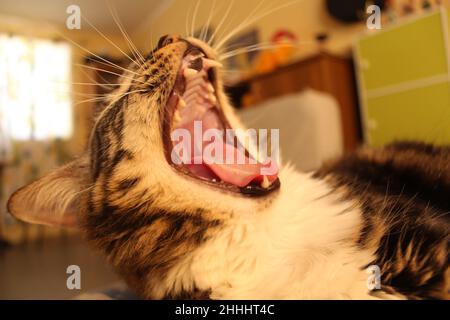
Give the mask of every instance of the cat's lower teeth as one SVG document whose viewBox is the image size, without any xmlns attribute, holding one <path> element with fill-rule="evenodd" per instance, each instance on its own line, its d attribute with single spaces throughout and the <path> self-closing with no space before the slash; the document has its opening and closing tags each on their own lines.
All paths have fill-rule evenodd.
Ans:
<svg viewBox="0 0 450 320">
<path fill-rule="evenodd" d="M 212 84 L 208 82 L 207 85 L 207 89 L 210 93 L 214 93 L 215 91 L 215 90 Z"/>
<path fill-rule="evenodd" d="M 175 125 L 181 122 L 181 118 L 180 114 L 178 110 L 176 110 L 173 117 L 174 121 L 174 123 Z"/>
<path fill-rule="evenodd" d="M 216 97 L 212 94 L 209 94 L 207 97 L 207 98 L 211 103 L 215 104 L 217 101 Z"/>
<path fill-rule="evenodd" d="M 263 181 L 261 183 L 261 187 L 265 189 L 269 188 L 271 183 L 270 182 L 268 178 L 266 177 L 268 176 L 264 176 Z"/>
</svg>

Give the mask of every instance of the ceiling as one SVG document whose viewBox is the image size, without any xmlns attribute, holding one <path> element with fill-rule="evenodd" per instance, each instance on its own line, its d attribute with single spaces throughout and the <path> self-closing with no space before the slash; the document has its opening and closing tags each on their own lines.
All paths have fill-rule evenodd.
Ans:
<svg viewBox="0 0 450 320">
<path fill-rule="evenodd" d="M 69 15 L 66 11 L 67 7 L 74 4 L 79 5 L 82 15 L 104 33 L 112 34 L 120 32 L 115 23 L 108 7 L 108 1 L 114 9 L 115 8 L 124 27 L 128 33 L 132 33 L 138 29 L 142 24 L 148 24 L 149 19 L 156 19 L 165 7 L 171 4 L 172 0 L 38 0 L 1 0 L 0 9 L 0 14 L 12 15 L 23 18 L 35 20 L 43 20 L 52 23 L 65 25 L 66 20 Z M 82 19 L 81 24 L 81 28 L 91 29 Z"/>
</svg>

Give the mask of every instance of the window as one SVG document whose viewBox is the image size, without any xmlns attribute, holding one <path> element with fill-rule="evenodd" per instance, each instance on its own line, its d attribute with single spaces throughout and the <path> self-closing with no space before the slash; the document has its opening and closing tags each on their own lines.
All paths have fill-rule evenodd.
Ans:
<svg viewBox="0 0 450 320">
<path fill-rule="evenodd" d="M 71 50 L 69 44 L 45 40 L 0 34 L 0 137 L 16 140 L 45 140 L 53 138 L 67 138 L 71 136 L 72 130 L 71 73 Z"/>
</svg>

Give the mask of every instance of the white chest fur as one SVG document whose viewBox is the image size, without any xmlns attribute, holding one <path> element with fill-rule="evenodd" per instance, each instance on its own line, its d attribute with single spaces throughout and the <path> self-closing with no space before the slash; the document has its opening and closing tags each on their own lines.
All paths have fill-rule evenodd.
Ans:
<svg viewBox="0 0 450 320">
<path fill-rule="evenodd" d="M 171 273 L 172 285 L 188 288 L 194 283 L 199 289 L 212 289 L 212 299 L 361 299 L 370 298 L 367 285 L 368 273 L 362 268 L 372 260 L 371 253 L 357 247 L 355 243 L 361 228 L 361 217 L 359 209 L 352 203 L 340 200 L 338 195 L 330 193 L 331 189 L 323 182 L 313 179 L 309 176 L 297 173 L 288 169 L 281 173 L 282 186 L 278 197 L 268 208 L 257 212 L 245 212 L 236 214 L 236 218 Z"/>
</svg>

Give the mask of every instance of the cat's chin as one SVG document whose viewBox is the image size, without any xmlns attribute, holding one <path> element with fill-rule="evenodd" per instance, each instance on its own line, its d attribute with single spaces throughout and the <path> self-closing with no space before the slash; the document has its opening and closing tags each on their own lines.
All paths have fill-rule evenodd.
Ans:
<svg viewBox="0 0 450 320">
<path fill-rule="evenodd" d="M 231 154 L 235 163 L 231 164 L 225 162 L 217 163 L 205 162 L 204 153 L 198 147 L 201 142 L 201 149 L 206 148 L 216 139 L 205 142 L 202 137 L 197 136 L 200 129 L 202 133 L 211 129 L 223 132 L 232 128 L 222 109 L 217 91 L 222 89 L 218 85 L 216 68 L 220 67 L 220 63 L 208 57 L 203 50 L 196 46 L 189 44 L 182 61 L 176 81 L 163 113 L 162 122 L 162 137 L 165 150 L 166 159 L 172 168 L 187 179 L 193 179 L 207 187 L 216 188 L 245 196 L 258 197 L 267 195 L 280 188 L 280 181 L 278 177 L 278 169 L 274 163 L 261 164 L 254 159 L 245 147 L 241 145 L 237 139 L 236 145 L 234 138 L 232 145 L 226 138 L 226 134 L 222 135 L 223 156 Z M 173 133 L 178 130 L 189 135 L 190 139 L 188 149 L 192 151 L 187 160 L 174 161 L 174 149 L 176 145 L 173 141 Z M 272 167 L 274 165 L 277 171 L 270 175 L 262 175 L 262 168 Z M 241 163 L 237 163 L 238 156 L 246 160 Z"/>
</svg>

